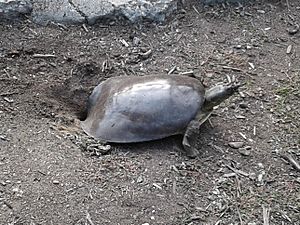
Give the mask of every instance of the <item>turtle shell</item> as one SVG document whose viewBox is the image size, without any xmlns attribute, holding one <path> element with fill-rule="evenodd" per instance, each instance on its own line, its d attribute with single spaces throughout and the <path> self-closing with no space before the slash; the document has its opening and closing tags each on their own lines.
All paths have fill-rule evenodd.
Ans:
<svg viewBox="0 0 300 225">
<path fill-rule="evenodd" d="M 203 105 L 205 91 L 201 82 L 194 78 L 182 76 L 123 76 L 110 78 L 98 85 L 93 91 L 89 98 L 87 110 L 87 118 L 81 122 L 81 126 L 86 133 L 94 138 L 109 142 L 124 143 L 148 141 L 158 139 L 177 134 L 183 133 L 191 120 L 193 120 Z"/>
</svg>

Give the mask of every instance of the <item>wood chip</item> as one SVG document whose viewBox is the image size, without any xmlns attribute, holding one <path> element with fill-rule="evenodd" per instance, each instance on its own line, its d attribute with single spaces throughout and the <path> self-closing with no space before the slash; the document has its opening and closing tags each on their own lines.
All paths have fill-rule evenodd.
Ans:
<svg viewBox="0 0 300 225">
<path fill-rule="evenodd" d="M 290 35 L 294 35 L 299 32 L 299 25 L 297 24 L 293 27 L 295 28 L 289 29 L 287 30 Z"/>
<path fill-rule="evenodd" d="M 286 53 L 289 54 L 292 52 L 292 45 L 289 45 L 287 48 Z"/>
<path fill-rule="evenodd" d="M 242 70 L 242 69 L 234 67 L 226 66 L 222 66 L 223 69 L 229 69 L 234 71 L 241 72 Z"/>
<path fill-rule="evenodd" d="M 201 15 L 195 6 L 194 5 L 192 6 L 195 11 L 198 15 Z"/>
<path fill-rule="evenodd" d="M 266 208 L 265 206 L 262 206 L 263 210 L 263 225 L 269 225 L 270 210 L 270 208 Z"/>
<path fill-rule="evenodd" d="M 82 26 L 86 33 L 90 32 L 89 31 L 86 25 L 87 24 L 82 24 Z"/>
<path fill-rule="evenodd" d="M 9 103 L 13 103 L 15 101 L 13 99 L 6 97 L 2 98 L 7 102 Z"/>
<path fill-rule="evenodd" d="M 240 132 L 239 131 L 239 135 L 244 139 L 247 140 L 247 139 L 246 135 Z"/>
<path fill-rule="evenodd" d="M 180 73 L 182 75 L 193 75 L 194 73 L 194 71 L 192 70 L 190 71 L 188 71 Z"/>
<path fill-rule="evenodd" d="M 176 166 L 174 165 L 172 165 L 171 168 L 176 172 L 179 174 L 180 174 L 180 173 Z"/>
<path fill-rule="evenodd" d="M 174 66 L 169 70 L 168 75 L 172 74 L 176 69 L 178 67 Z"/>
<path fill-rule="evenodd" d="M 248 63 L 252 69 L 255 69 L 255 67 L 253 63 L 250 62 Z"/>
<path fill-rule="evenodd" d="M 246 119 L 246 117 L 241 115 L 236 115 L 236 118 L 239 119 Z"/>
<path fill-rule="evenodd" d="M 256 136 L 256 126 L 254 126 L 253 129 L 253 135 Z"/>
<path fill-rule="evenodd" d="M 86 215 L 86 219 L 89 223 L 91 225 L 95 225 L 92 220 L 90 215 L 87 211 Z"/>
<path fill-rule="evenodd" d="M 159 189 L 161 189 L 163 188 L 156 183 L 153 183 L 153 186 Z"/>
<path fill-rule="evenodd" d="M 58 184 L 61 183 L 57 180 L 53 180 L 52 183 L 54 184 Z"/>
<path fill-rule="evenodd" d="M 150 49 L 144 53 L 140 53 L 139 55 L 143 60 L 144 58 L 144 60 L 149 58 L 151 56 L 152 52 L 152 50 Z"/>
<path fill-rule="evenodd" d="M 129 44 L 123 39 L 120 40 L 120 41 L 125 47 L 129 47 Z"/>
<path fill-rule="evenodd" d="M 173 194 L 176 194 L 176 186 L 177 188 L 176 180 L 174 180 L 172 186 L 172 190 Z"/>
<path fill-rule="evenodd" d="M 33 57 L 36 58 L 55 58 L 58 56 L 51 54 L 33 54 Z"/>
</svg>

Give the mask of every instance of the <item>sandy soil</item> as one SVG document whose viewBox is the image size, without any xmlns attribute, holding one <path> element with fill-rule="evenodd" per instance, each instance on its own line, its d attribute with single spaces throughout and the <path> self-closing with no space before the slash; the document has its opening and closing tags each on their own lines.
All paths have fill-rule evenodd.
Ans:
<svg viewBox="0 0 300 225">
<path fill-rule="evenodd" d="M 224 224 L 283 224 L 300 225 L 300 174 L 293 165 L 281 156 L 287 155 L 300 162 L 299 140 L 300 52 L 300 33 L 296 28 L 300 21 L 300 1 L 290 0 L 288 6 L 285 1 L 273 1 L 236 7 L 227 5 L 205 8 L 194 2 L 189 2 L 165 25 L 146 24 L 133 26 L 115 23 L 84 28 L 80 26 L 63 26 L 53 23 L 44 28 L 29 21 L 19 24 L 0 24 L 0 224 L 32 225 L 127 224 L 141 225 L 146 224 L 207 224 L 211 225 Z M 80 115 L 88 94 L 100 82 L 108 77 L 121 75 L 142 76 L 153 74 L 167 75 L 175 67 L 173 73 L 169 75 L 191 71 L 208 86 L 225 81 L 227 75 L 233 75 L 246 84 L 237 94 L 218 108 L 208 122 L 203 125 L 195 144 L 201 153 L 197 159 L 188 159 L 181 150 L 181 135 L 154 142 L 120 145 L 112 144 L 110 151 L 105 150 L 102 144 L 89 138 L 74 126 L 74 119 Z M 238 149 L 230 147 L 229 142 L 243 142 L 243 147 Z M 42 57 L 34 54 L 50 54 L 54 56 Z M 151 54 L 143 54 L 151 49 Z"/>
</svg>

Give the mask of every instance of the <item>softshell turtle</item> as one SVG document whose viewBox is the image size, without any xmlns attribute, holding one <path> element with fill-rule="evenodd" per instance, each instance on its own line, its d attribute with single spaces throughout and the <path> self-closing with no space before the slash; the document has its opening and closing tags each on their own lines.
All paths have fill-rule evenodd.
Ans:
<svg viewBox="0 0 300 225">
<path fill-rule="evenodd" d="M 148 141 L 158 139 L 177 134 L 184 134 L 183 140 L 183 144 L 188 156 L 192 157 L 197 155 L 198 151 L 190 145 L 190 139 L 194 130 L 199 128 L 202 123 L 209 117 L 212 112 L 213 108 L 229 97 L 237 90 L 238 86 L 231 82 L 225 85 L 218 85 L 207 90 L 198 79 L 190 77 L 177 75 L 167 76 L 152 76 L 123 76 L 110 78 L 98 85 L 93 91 L 89 98 L 87 108 L 87 116 L 85 120 L 81 122 L 81 126 L 86 133 L 95 138 L 106 142 L 123 143 L 130 143 Z"/>
</svg>

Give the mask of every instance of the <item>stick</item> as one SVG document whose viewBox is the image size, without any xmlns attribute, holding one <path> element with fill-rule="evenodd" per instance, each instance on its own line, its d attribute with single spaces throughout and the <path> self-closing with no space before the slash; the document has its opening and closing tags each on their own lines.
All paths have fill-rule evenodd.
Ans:
<svg viewBox="0 0 300 225">
<path fill-rule="evenodd" d="M 86 216 L 87 221 L 91 224 L 89 225 L 95 225 L 92 220 L 90 215 L 87 211 Z"/>
<path fill-rule="evenodd" d="M 84 24 L 82 24 L 82 26 L 86 33 L 90 32 L 89 31 L 86 25 Z"/>
<path fill-rule="evenodd" d="M 172 74 L 176 69 L 176 66 L 174 66 L 169 70 L 168 75 Z"/>
<path fill-rule="evenodd" d="M 265 206 L 262 206 L 263 210 L 263 225 L 269 225 L 269 220 L 270 212 L 270 208 L 265 208 Z"/>
<path fill-rule="evenodd" d="M 240 225 L 243 225 L 243 221 L 241 216 L 239 208 L 237 208 L 237 211 L 240 222 Z"/>
<path fill-rule="evenodd" d="M 36 58 L 56 58 L 56 55 L 50 54 L 33 54 L 33 57 Z"/>
<path fill-rule="evenodd" d="M 192 6 L 195 11 L 198 15 L 201 15 L 195 6 L 194 5 Z"/>
<path fill-rule="evenodd" d="M 289 162 L 296 171 L 300 172 L 300 166 L 298 162 L 294 159 L 293 159 L 291 155 L 289 155 L 281 154 L 280 156 L 284 159 Z"/>
<path fill-rule="evenodd" d="M 222 66 L 223 69 L 230 69 L 234 71 L 241 72 L 242 72 L 242 69 L 234 67 L 226 66 Z"/>
<path fill-rule="evenodd" d="M 229 165 L 227 165 L 228 168 L 237 174 L 240 175 L 247 177 L 249 176 L 249 174 L 245 172 L 234 168 Z"/>
<path fill-rule="evenodd" d="M 14 92 L 8 92 L 0 93 L 0 96 L 7 96 L 12 95 L 20 93 L 16 91 Z"/>
</svg>

